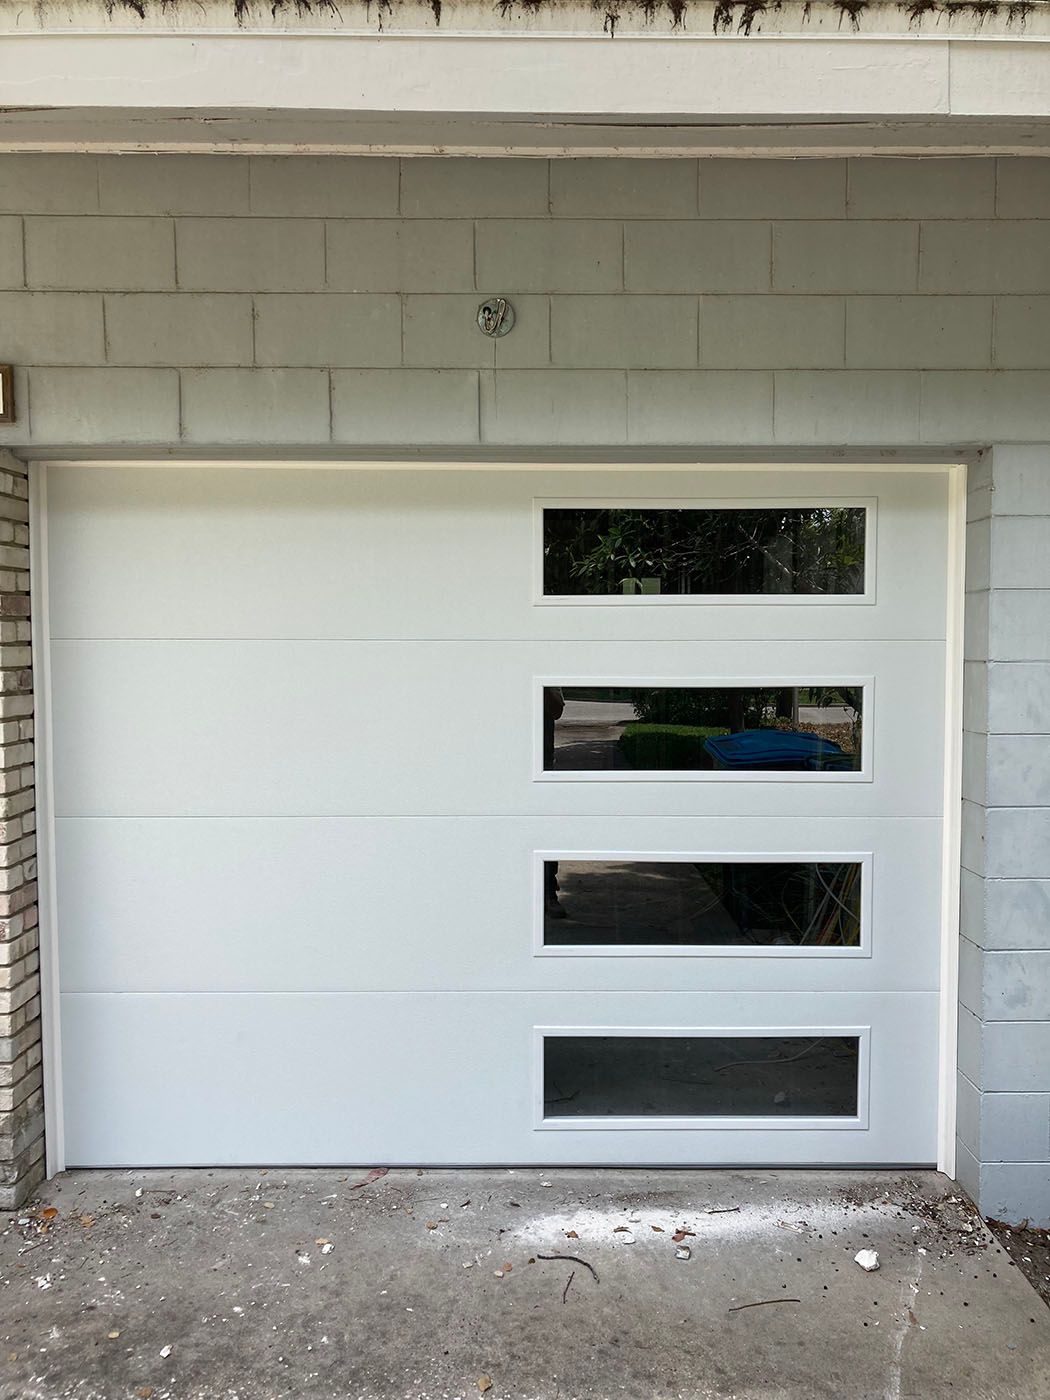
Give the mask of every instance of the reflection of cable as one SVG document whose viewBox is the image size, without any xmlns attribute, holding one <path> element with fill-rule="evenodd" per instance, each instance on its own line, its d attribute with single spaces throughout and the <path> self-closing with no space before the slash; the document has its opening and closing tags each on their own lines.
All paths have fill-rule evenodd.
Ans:
<svg viewBox="0 0 1050 1400">
<path fill-rule="evenodd" d="M 826 1037 L 821 1037 L 814 1041 L 797 1054 L 787 1057 L 772 1056 L 763 1059 L 741 1060 L 714 1067 L 713 1072 L 718 1073 L 739 1067 L 761 1065 L 790 1063 L 806 1056 L 823 1043 Z"/>
</svg>

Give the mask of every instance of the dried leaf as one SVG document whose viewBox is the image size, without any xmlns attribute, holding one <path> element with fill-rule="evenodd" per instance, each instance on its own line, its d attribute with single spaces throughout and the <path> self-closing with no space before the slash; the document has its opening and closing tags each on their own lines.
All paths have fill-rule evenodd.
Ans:
<svg viewBox="0 0 1050 1400">
<path fill-rule="evenodd" d="M 479 1391 L 483 1394 L 492 1388 L 493 1383 L 491 1378 L 487 1375 L 483 1375 L 478 1378 L 477 1385 Z"/>
<path fill-rule="evenodd" d="M 578 1239 L 579 1237 L 578 1233 L 574 1230 L 570 1230 L 565 1232 L 567 1238 L 572 1239 Z"/>
<path fill-rule="evenodd" d="M 695 1232 L 694 1232 L 681 1228 L 674 1233 L 672 1237 L 674 1243 L 680 1243 L 688 1237 L 695 1237 Z"/>
<path fill-rule="evenodd" d="M 95 1222 L 95 1218 L 91 1215 L 87 1214 L 80 1217 L 80 1223 L 82 1227 L 89 1228 L 93 1226 Z"/>
<path fill-rule="evenodd" d="M 651 1225 L 651 1229 L 655 1232 L 661 1233 L 665 1232 L 663 1227 L 656 1225 Z"/>
<path fill-rule="evenodd" d="M 50 1206 L 42 1209 L 39 1213 L 42 1220 L 47 1221 L 53 1220 L 58 1216 L 59 1212 L 57 1208 Z"/>
<path fill-rule="evenodd" d="M 136 1393 L 140 1400 L 150 1400 L 154 1392 L 152 1386 L 143 1386 L 138 1389 Z"/>
<path fill-rule="evenodd" d="M 614 1227 L 613 1233 L 617 1233 L 631 1233 L 630 1232 L 627 1226 L 621 1225 L 621 1226 Z"/>
<path fill-rule="evenodd" d="M 509 1262 L 503 1264 L 502 1268 L 504 1273 L 508 1273 L 512 1271 L 513 1265 Z"/>
<path fill-rule="evenodd" d="M 384 1167 L 379 1167 L 370 1170 L 363 1179 L 350 1185 L 350 1189 L 358 1189 L 376 1181 L 388 1174 L 389 1169 Z"/>
</svg>

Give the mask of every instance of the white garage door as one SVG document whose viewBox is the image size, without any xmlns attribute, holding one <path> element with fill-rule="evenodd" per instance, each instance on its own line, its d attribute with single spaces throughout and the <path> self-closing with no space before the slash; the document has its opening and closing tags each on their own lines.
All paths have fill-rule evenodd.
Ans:
<svg viewBox="0 0 1050 1400">
<path fill-rule="evenodd" d="M 944 743 L 947 487 L 945 474 L 742 470 L 312 470 L 49 466 L 46 480 L 65 1128 L 69 1164 L 343 1163 L 932 1163 L 936 1154 L 939 941 Z"/>
</svg>

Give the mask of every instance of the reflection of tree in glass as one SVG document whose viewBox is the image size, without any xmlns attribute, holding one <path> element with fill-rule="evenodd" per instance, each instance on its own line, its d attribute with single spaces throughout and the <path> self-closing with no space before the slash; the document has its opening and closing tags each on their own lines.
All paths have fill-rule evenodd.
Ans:
<svg viewBox="0 0 1050 1400">
<path fill-rule="evenodd" d="M 653 591 L 663 594 L 852 594 L 863 590 L 865 510 L 859 507 L 815 507 L 695 509 L 678 508 L 622 509 L 545 508 L 544 513 L 544 592 L 556 595 L 603 595 Z"/>
</svg>

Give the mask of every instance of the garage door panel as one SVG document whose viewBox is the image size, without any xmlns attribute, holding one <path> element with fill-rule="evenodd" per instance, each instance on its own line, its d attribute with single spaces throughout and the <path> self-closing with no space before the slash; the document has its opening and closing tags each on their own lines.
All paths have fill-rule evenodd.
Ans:
<svg viewBox="0 0 1050 1400">
<path fill-rule="evenodd" d="M 67 1154 L 70 1165 L 218 1165 L 248 1162 L 368 1163 L 453 1165 L 465 1162 L 663 1164 L 932 1163 L 936 1156 L 936 995 L 699 996 L 664 993 L 658 996 L 383 995 L 63 995 Z M 774 1027 L 801 1035 L 861 1028 L 871 1044 L 865 1095 L 868 1128 L 839 1127 L 832 1118 L 819 1130 L 793 1129 L 786 1118 L 772 1127 L 683 1128 L 538 1126 L 542 1113 L 535 1048 L 537 1027 L 580 1030 L 716 1028 L 749 1035 Z M 108 1085 L 107 1110 L 99 1112 L 94 1087 L 99 1077 Z M 390 1084 L 397 1084 L 396 1111 L 391 1111 Z"/>
<path fill-rule="evenodd" d="M 64 991 L 557 990 L 732 990 L 744 975 L 754 990 L 936 990 L 938 899 L 926 875 L 939 859 L 941 824 L 937 819 L 810 819 L 802 847 L 797 820 L 772 818 L 640 819 L 277 819 L 62 819 L 56 826 Z M 536 865 L 538 851 L 561 855 L 565 904 L 571 910 L 570 857 L 630 855 L 651 867 L 669 856 L 702 859 L 748 855 L 753 859 L 807 854 L 870 858 L 871 899 L 861 905 L 865 948 L 821 949 L 738 946 L 730 956 L 686 949 L 657 957 L 594 945 L 581 955 L 541 953 L 543 892 Z M 572 919 L 556 925 L 557 936 L 574 936 Z"/>
<path fill-rule="evenodd" d="M 912 473 L 711 471 L 423 471 L 137 468 L 80 465 L 48 468 L 52 632 L 55 637 L 314 638 L 573 638 L 582 634 L 607 640 L 768 637 L 770 612 L 779 637 L 943 637 L 945 609 L 945 477 Z M 875 601 L 862 603 L 750 599 L 730 608 L 696 601 L 687 605 L 537 606 L 540 540 L 536 525 L 537 502 L 602 501 L 875 501 Z"/>
<path fill-rule="evenodd" d="M 940 809 L 943 754 L 943 644 L 934 642 L 814 643 L 766 642 L 756 671 L 756 648 L 745 643 L 634 644 L 628 654 L 613 644 L 177 642 L 53 642 L 56 802 L 59 815 L 259 815 L 511 813 L 740 814 L 752 811 L 760 782 L 762 809 L 773 813 L 933 815 Z M 743 784 L 703 775 L 682 781 L 533 781 L 540 764 L 540 678 L 577 684 L 673 684 L 677 680 L 766 684 L 873 680 L 866 696 L 874 781 L 855 781 L 856 775 L 759 775 Z"/>
</svg>

